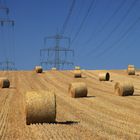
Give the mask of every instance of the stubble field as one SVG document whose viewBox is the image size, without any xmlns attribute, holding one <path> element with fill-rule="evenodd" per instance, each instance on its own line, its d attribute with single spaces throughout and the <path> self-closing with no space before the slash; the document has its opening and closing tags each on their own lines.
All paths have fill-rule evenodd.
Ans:
<svg viewBox="0 0 140 140">
<path fill-rule="evenodd" d="M 98 73 L 102 71 L 94 70 L 83 70 L 83 78 L 73 78 L 73 71 L 46 71 L 41 74 L 37 74 L 32 71 L 22 71 L 0 72 L 0 77 L 6 76 L 10 79 L 11 85 L 9 89 L 0 89 L 0 139 L 3 140 L 52 140 L 86 140 L 111 139 L 118 140 L 122 139 L 129 140 L 140 140 L 140 76 L 128 76 L 124 70 L 110 70 L 111 78 L 112 81 L 104 82 L 100 82 L 98 79 Z M 34 90 L 32 91 L 45 90 L 54 90 L 56 95 L 57 112 L 56 119 L 56 123 L 47 124 L 47 123 L 42 124 L 38 124 L 26 125 L 25 104 L 25 92 Z M 68 93 L 68 89 L 69 83 L 78 81 L 82 81 L 86 83 L 88 88 L 88 97 L 80 98 L 71 98 Z M 132 96 L 121 97 L 114 94 L 114 84 L 119 81 L 123 81 L 126 80 L 130 80 L 133 82 L 135 89 L 134 95 Z M 137 73 L 140 73 L 138 70 Z"/>
</svg>

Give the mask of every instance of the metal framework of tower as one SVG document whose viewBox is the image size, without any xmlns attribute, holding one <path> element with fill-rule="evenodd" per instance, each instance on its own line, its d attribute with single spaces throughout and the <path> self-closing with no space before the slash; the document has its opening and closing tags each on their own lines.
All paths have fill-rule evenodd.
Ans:
<svg viewBox="0 0 140 140">
<path fill-rule="evenodd" d="M 8 14 L 9 16 L 9 8 L 3 4 L 1 2 L 0 4 L 0 12 L 4 11 L 6 15 L 4 16 L 6 17 L 2 18 L 0 16 L 0 26 L 2 27 L 6 25 L 4 24 L 7 24 L 11 26 L 11 24 L 13 28 L 15 24 L 15 21 L 10 19 L 9 20 Z M 3 70 L 8 70 L 6 71 L 11 70 L 16 70 L 15 67 L 15 62 L 12 61 L 8 58 L 4 58 L 7 60 L 3 61 L 0 61 L 0 69 Z"/>
<path fill-rule="evenodd" d="M 8 61 L 0 62 L 0 69 L 3 70 L 16 70 L 15 67 L 15 63 L 12 61 L 6 60 Z"/>
<path fill-rule="evenodd" d="M 66 60 L 68 53 L 72 53 L 72 56 L 74 56 L 74 50 L 72 49 L 70 49 L 70 41 L 71 41 L 69 37 L 66 37 L 62 35 L 58 34 L 55 34 L 57 35 L 45 37 L 44 40 L 44 48 L 39 50 L 41 51 L 40 52 L 41 62 L 40 62 L 43 67 L 44 63 L 47 67 L 50 66 L 54 67 L 58 70 L 62 69 L 61 68 L 61 66 L 64 67 L 66 65 L 73 65 L 73 62 L 69 61 Z M 53 40 L 55 41 L 55 45 L 52 47 L 46 47 L 47 43 L 47 41 L 50 41 L 48 40 Z M 67 40 L 68 42 L 68 47 L 62 47 L 60 46 L 60 42 L 64 40 Z M 51 51 L 54 55 L 54 59 L 49 60 L 51 59 L 49 59 L 50 53 Z M 46 54 L 48 59 L 46 60 L 47 59 L 42 59 L 43 57 L 43 53 L 45 53 L 45 56 Z M 62 59 L 62 54 L 59 54 L 61 53 L 59 52 L 64 53 L 65 57 L 65 59 Z"/>
</svg>

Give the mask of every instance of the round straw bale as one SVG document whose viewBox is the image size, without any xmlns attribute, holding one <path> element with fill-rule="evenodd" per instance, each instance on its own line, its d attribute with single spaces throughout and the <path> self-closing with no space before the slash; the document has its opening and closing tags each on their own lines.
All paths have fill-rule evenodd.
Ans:
<svg viewBox="0 0 140 140">
<path fill-rule="evenodd" d="M 133 68 L 134 68 L 134 65 L 128 65 L 128 67 Z"/>
<path fill-rule="evenodd" d="M 51 70 L 56 70 L 58 69 L 54 67 L 53 66 Z"/>
<path fill-rule="evenodd" d="M 36 66 L 35 69 L 36 73 L 42 73 L 43 72 L 43 68 L 40 66 Z"/>
<path fill-rule="evenodd" d="M 75 82 L 77 83 L 73 83 L 69 84 L 69 87 L 68 91 L 71 96 L 71 97 L 75 98 L 82 97 L 86 97 L 88 92 L 88 90 L 86 84 L 82 82 Z"/>
<path fill-rule="evenodd" d="M 107 71 L 107 73 L 99 73 L 99 80 L 102 81 L 109 81 L 110 77 L 110 75 Z"/>
<path fill-rule="evenodd" d="M 116 94 L 120 96 L 124 96 L 133 95 L 134 91 L 134 87 L 132 83 L 128 81 L 124 81 L 126 82 L 120 82 L 122 83 L 117 82 L 114 87 L 115 93 Z"/>
<path fill-rule="evenodd" d="M 3 88 L 9 88 L 10 86 L 10 82 L 8 78 L 4 77 L 3 77 L 1 78 L 0 79 L 0 87 Z"/>
<path fill-rule="evenodd" d="M 80 70 L 81 69 L 80 66 L 75 66 L 75 70 Z"/>
<path fill-rule="evenodd" d="M 82 77 L 82 73 L 81 70 L 74 70 L 74 77 L 77 78 L 81 78 Z"/>
<path fill-rule="evenodd" d="M 48 123 L 55 122 L 56 116 L 56 98 L 54 93 L 49 91 L 41 91 L 37 92 L 33 91 L 31 92 L 27 92 L 26 95 L 26 124 L 35 123 Z"/>
<path fill-rule="evenodd" d="M 128 75 L 135 75 L 135 67 L 128 67 L 127 71 Z"/>
</svg>

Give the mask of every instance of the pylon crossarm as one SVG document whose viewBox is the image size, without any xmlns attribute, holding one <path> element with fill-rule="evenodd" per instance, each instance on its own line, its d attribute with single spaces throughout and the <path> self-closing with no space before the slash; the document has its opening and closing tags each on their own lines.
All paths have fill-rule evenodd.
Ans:
<svg viewBox="0 0 140 140">
<path fill-rule="evenodd" d="M 0 19 L 1 26 L 2 26 L 6 23 L 8 23 L 12 25 L 13 27 L 15 23 L 15 21 L 14 20 L 8 19 Z"/>
</svg>

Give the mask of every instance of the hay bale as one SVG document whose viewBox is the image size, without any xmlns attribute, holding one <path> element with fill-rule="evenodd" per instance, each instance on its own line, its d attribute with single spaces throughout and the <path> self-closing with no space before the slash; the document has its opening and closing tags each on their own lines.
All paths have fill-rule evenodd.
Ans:
<svg viewBox="0 0 140 140">
<path fill-rule="evenodd" d="M 35 69 L 36 73 L 42 73 L 43 72 L 43 68 L 40 66 L 36 66 Z"/>
<path fill-rule="evenodd" d="M 82 77 L 82 73 L 81 70 L 74 70 L 74 77 L 77 78 L 81 78 Z"/>
<path fill-rule="evenodd" d="M 71 96 L 71 97 L 75 98 L 82 97 L 86 97 L 88 92 L 88 90 L 86 84 L 82 82 L 75 82 L 77 83 L 73 83 L 69 84 L 69 86 L 68 91 Z"/>
<path fill-rule="evenodd" d="M 1 78 L 0 79 L 0 87 L 3 88 L 9 88 L 10 86 L 10 82 L 8 78 L 4 77 L 3 77 Z"/>
<path fill-rule="evenodd" d="M 109 81 L 110 77 L 110 75 L 107 71 L 107 73 L 99 73 L 99 80 L 102 81 Z"/>
<path fill-rule="evenodd" d="M 135 69 L 134 65 L 128 65 L 128 67 L 127 71 L 128 75 L 135 75 Z"/>
<path fill-rule="evenodd" d="M 31 92 L 27 92 L 26 95 L 26 122 L 27 124 L 34 123 L 48 123 L 55 122 L 56 116 L 56 98 L 54 93 L 49 91 L 41 91 L 37 92 L 33 91 Z"/>
<path fill-rule="evenodd" d="M 130 65 L 129 63 L 128 67 L 130 68 L 134 68 L 134 65 Z"/>
<path fill-rule="evenodd" d="M 132 83 L 128 81 L 124 81 L 126 82 L 120 82 L 122 83 L 117 82 L 114 87 L 115 93 L 116 94 L 120 96 L 124 96 L 133 95 L 134 91 L 134 87 Z"/>
<path fill-rule="evenodd" d="M 56 70 L 58 69 L 54 67 L 53 66 L 51 70 Z"/>
<path fill-rule="evenodd" d="M 80 70 L 81 69 L 80 66 L 75 66 L 75 70 Z"/>
</svg>

